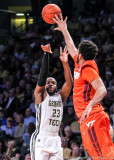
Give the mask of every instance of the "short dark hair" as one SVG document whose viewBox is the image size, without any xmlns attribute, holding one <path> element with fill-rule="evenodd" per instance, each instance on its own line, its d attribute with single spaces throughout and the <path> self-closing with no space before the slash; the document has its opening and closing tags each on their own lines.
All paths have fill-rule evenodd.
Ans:
<svg viewBox="0 0 114 160">
<path fill-rule="evenodd" d="M 98 49 L 96 45 L 91 41 L 87 40 L 83 40 L 79 45 L 78 47 L 79 51 L 79 53 L 81 53 L 85 61 L 86 60 L 93 60 L 96 56 L 98 52 Z"/>
</svg>

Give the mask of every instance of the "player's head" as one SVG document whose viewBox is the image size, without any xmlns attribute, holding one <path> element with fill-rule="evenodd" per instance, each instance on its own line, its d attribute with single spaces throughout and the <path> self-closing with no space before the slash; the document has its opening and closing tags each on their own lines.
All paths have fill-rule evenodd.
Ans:
<svg viewBox="0 0 114 160">
<path fill-rule="evenodd" d="M 91 41 L 87 40 L 84 40 L 79 44 L 78 49 L 79 53 L 77 57 L 77 64 L 79 61 L 79 54 L 81 54 L 84 60 L 93 60 L 96 56 L 98 52 L 98 49 L 96 45 Z"/>
<path fill-rule="evenodd" d="M 49 95 L 54 95 L 57 90 L 57 82 L 54 78 L 50 77 L 48 77 L 46 81 L 46 83 L 45 87 Z"/>
</svg>

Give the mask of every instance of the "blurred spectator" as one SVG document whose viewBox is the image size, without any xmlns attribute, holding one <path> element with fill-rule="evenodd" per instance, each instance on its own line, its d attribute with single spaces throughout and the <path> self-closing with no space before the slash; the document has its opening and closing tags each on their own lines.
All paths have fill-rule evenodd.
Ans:
<svg viewBox="0 0 114 160">
<path fill-rule="evenodd" d="M 71 128 L 74 133 L 80 133 L 80 123 L 78 122 L 78 118 L 76 114 L 74 115 L 75 119 L 70 125 Z"/>
<path fill-rule="evenodd" d="M 61 137 L 61 145 L 63 149 L 63 158 L 67 160 L 69 160 L 71 156 L 71 149 L 68 148 L 68 143 L 65 137 Z"/>
<path fill-rule="evenodd" d="M 0 106 L 3 110 L 5 107 L 4 96 L 1 92 L 0 94 Z"/>
<path fill-rule="evenodd" d="M 79 145 L 77 143 L 77 142 L 78 141 L 74 139 L 70 141 L 70 147 L 72 151 L 74 147 Z"/>
<path fill-rule="evenodd" d="M 21 89 L 21 92 L 24 93 L 26 86 L 26 80 L 25 79 L 21 79 L 19 82 L 19 85 Z"/>
<path fill-rule="evenodd" d="M 17 43 L 15 48 L 14 55 L 18 60 L 23 60 L 24 58 L 24 53 L 22 49 L 22 46 L 18 43 Z"/>
<path fill-rule="evenodd" d="M 0 106 L 0 126 L 5 125 L 6 125 L 6 118 L 4 116 L 4 112 L 2 108 Z"/>
<path fill-rule="evenodd" d="M 68 106 L 68 110 L 67 108 L 68 112 L 63 118 L 63 122 L 66 124 L 64 125 L 70 125 L 75 119 L 74 114 L 75 114 L 73 106 Z"/>
<path fill-rule="evenodd" d="M 106 111 L 108 111 L 109 113 L 110 108 L 114 101 L 114 94 L 112 90 L 109 89 L 111 88 L 107 89 L 107 94 L 104 98 L 103 101 L 105 108 L 106 106 Z"/>
<path fill-rule="evenodd" d="M 1 130 L 4 131 L 5 131 L 7 139 L 10 138 L 8 139 L 12 139 L 14 137 L 15 127 L 13 125 L 13 118 L 12 117 L 8 117 L 6 123 L 6 125 L 1 126 Z"/>
<path fill-rule="evenodd" d="M 112 105 L 110 108 L 110 119 L 112 120 L 112 124 L 111 124 L 114 130 L 114 101 Z"/>
<path fill-rule="evenodd" d="M 22 114 L 18 114 L 16 117 L 16 121 L 18 125 L 15 127 L 15 128 L 14 138 L 18 139 L 17 138 L 19 139 L 20 137 L 20 140 L 27 131 L 27 127 L 24 123 L 24 118 Z"/>
<path fill-rule="evenodd" d="M 32 97 L 32 101 L 29 106 L 29 107 L 32 111 L 32 113 L 35 117 L 36 112 L 35 105 L 35 98 L 33 94 Z"/>
<path fill-rule="evenodd" d="M 59 133 L 60 137 L 64 137 L 65 136 L 64 131 L 65 126 L 64 122 L 61 122 L 60 127 Z"/>
<path fill-rule="evenodd" d="M 20 108 L 20 103 L 17 97 L 16 96 L 15 88 L 11 88 L 9 93 L 9 97 L 7 101 L 6 100 L 6 105 L 4 110 L 5 114 L 6 117 L 11 116 L 9 117 L 13 117 L 13 115 L 14 111 L 18 110 L 19 106 Z"/>
<path fill-rule="evenodd" d="M 73 140 L 77 141 L 77 145 L 78 143 L 78 142 L 76 134 L 72 132 L 71 127 L 70 126 L 66 126 L 64 129 L 65 137 L 68 142 L 68 146 L 70 149 L 70 144 L 71 140 Z"/>
<path fill-rule="evenodd" d="M 36 119 L 33 115 L 32 117 L 32 110 L 29 108 L 27 108 L 25 112 L 25 114 L 24 123 L 27 127 L 29 123 L 32 122 L 33 122 L 34 126 L 36 123 Z"/>
<path fill-rule="evenodd" d="M 28 154 L 25 156 L 25 160 L 31 160 L 31 158 L 30 154 Z"/>
<path fill-rule="evenodd" d="M 30 104 L 32 100 L 32 84 L 31 83 L 27 83 L 26 86 L 24 93 L 25 103 L 26 104 Z"/>
<path fill-rule="evenodd" d="M 80 150 L 78 146 L 74 146 L 76 147 L 73 147 L 72 154 L 71 158 L 72 157 L 70 160 L 82 160 L 84 159 L 79 156 L 80 152 Z"/>
<path fill-rule="evenodd" d="M 24 94 L 21 90 L 21 88 L 22 87 L 18 86 L 16 88 L 16 96 L 19 100 L 21 104 L 22 105 L 24 101 Z"/>
<path fill-rule="evenodd" d="M 29 147 L 30 145 L 30 139 L 32 134 L 35 130 L 35 126 L 31 121 L 28 125 L 27 132 L 25 133 L 24 134 L 22 138 L 23 140 L 23 146 L 25 146 Z"/>
<path fill-rule="evenodd" d="M 5 158 L 5 159 L 9 160 L 14 157 L 18 159 L 19 160 L 20 160 L 21 154 L 21 152 L 18 146 L 17 145 L 16 141 L 12 140 L 10 140 L 9 142 L 8 140 L 8 144 L 6 154 L 4 154 L 3 159 Z"/>
<path fill-rule="evenodd" d="M 1 159 L 3 155 L 6 151 L 5 141 L 2 139 L 0 139 L 0 157 Z"/>
<path fill-rule="evenodd" d="M 8 72 L 3 65 L 3 64 L 0 63 L 0 78 L 6 78 L 8 76 Z"/>
</svg>

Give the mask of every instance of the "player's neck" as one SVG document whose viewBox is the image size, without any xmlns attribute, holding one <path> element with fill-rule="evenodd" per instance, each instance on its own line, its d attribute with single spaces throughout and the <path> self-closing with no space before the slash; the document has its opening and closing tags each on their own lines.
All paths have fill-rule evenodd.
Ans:
<svg viewBox="0 0 114 160">
<path fill-rule="evenodd" d="M 85 64 L 85 60 L 83 59 L 79 61 L 79 66 L 80 68 L 83 64 L 84 62 Z"/>
</svg>

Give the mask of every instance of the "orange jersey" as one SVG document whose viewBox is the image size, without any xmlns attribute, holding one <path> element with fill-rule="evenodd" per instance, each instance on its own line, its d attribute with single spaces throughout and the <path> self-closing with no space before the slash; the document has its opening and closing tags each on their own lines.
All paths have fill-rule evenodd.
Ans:
<svg viewBox="0 0 114 160">
<path fill-rule="evenodd" d="M 75 63 L 74 76 L 74 85 L 73 96 L 73 100 L 75 111 L 79 119 L 80 119 L 84 110 L 85 110 L 87 106 L 94 96 L 96 91 L 95 90 L 92 86 L 91 83 L 93 79 L 99 78 L 99 72 L 96 64 L 94 60 L 87 60 L 80 68 L 79 66 L 76 62 L 76 54 L 73 58 Z M 104 110 L 104 109 L 99 102 L 98 104 L 97 104 L 93 107 L 91 113 L 90 111 L 90 115 L 94 113 L 96 113 Z"/>
</svg>

